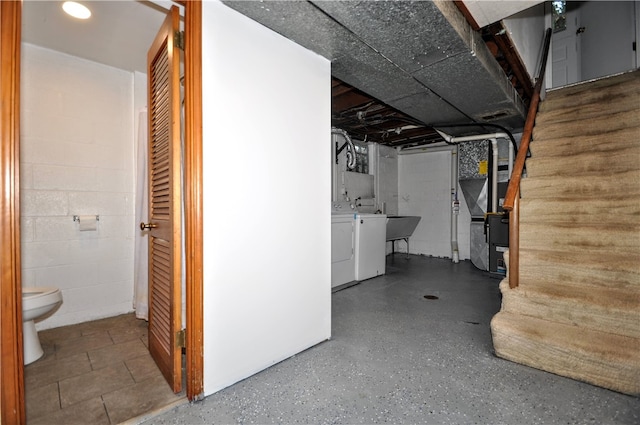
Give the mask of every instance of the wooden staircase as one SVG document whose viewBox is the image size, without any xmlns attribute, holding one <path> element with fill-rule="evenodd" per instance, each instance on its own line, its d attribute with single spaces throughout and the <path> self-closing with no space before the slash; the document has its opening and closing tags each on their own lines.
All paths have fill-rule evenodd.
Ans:
<svg viewBox="0 0 640 425">
<path fill-rule="evenodd" d="M 640 70 L 552 91 L 540 105 L 530 146 L 531 158 L 526 161 L 527 177 L 521 181 L 520 220 L 520 278 L 518 287 L 510 290 L 507 277 L 500 285 L 503 296 L 502 309 L 492 320 L 491 326 L 496 354 L 509 360 L 628 394 L 640 395 Z"/>
</svg>

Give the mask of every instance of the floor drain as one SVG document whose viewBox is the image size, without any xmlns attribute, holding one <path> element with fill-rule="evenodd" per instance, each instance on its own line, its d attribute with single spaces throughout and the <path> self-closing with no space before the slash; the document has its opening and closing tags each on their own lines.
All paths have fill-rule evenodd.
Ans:
<svg viewBox="0 0 640 425">
<path fill-rule="evenodd" d="M 439 297 L 434 295 L 424 295 L 424 298 L 427 299 L 431 300 L 435 300 L 439 299 Z"/>
</svg>

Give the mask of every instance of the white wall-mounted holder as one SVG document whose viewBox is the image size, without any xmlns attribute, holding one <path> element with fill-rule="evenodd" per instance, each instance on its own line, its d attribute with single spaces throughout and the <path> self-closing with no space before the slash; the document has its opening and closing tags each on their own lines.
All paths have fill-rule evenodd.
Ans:
<svg viewBox="0 0 640 425">
<path fill-rule="evenodd" d="M 76 222 L 76 221 L 79 222 L 80 220 L 80 216 L 78 215 L 73 215 L 73 221 Z M 99 215 L 95 215 L 96 222 L 97 221 L 99 221 Z"/>
</svg>

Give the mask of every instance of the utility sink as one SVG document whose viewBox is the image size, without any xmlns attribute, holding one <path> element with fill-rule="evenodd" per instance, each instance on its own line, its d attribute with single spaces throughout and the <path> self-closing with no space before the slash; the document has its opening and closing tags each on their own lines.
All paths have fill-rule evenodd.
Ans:
<svg viewBox="0 0 640 425">
<path fill-rule="evenodd" d="M 386 241 L 392 241 L 402 239 L 406 240 L 412 235 L 421 219 L 421 216 L 387 216 L 386 237 Z"/>
</svg>

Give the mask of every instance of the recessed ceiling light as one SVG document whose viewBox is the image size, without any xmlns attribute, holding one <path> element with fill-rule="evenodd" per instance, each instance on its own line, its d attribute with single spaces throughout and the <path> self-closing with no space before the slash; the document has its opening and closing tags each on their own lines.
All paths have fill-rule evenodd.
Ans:
<svg viewBox="0 0 640 425">
<path fill-rule="evenodd" d="M 76 18 L 81 19 L 88 19 L 91 15 L 91 11 L 85 6 L 79 3 L 72 1 L 65 1 L 62 6 L 63 10 L 68 14 Z"/>
</svg>

